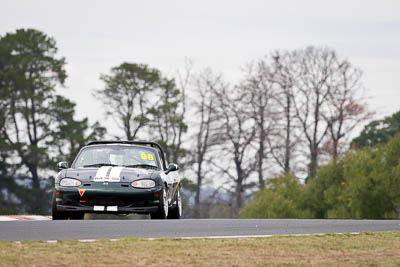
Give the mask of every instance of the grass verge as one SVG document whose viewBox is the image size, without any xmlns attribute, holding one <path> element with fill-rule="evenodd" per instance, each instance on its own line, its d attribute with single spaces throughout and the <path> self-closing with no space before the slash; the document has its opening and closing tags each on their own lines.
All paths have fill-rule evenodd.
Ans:
<svg viewBox="0 0 400 267">
<path fill-rule="evenodd" d="M 24 241 L 20 243 L 8 241 L 0 241 L 0 266 L 156 266 L 257 266 L 276 265 L 291 266 L 326 265 L 336 265 L 400 266 L 400 232 L 394 232 L 366 233 L 356 235 L 346 234 L 342 235 L 334 234 L 319 236 L 276 236 L 264 238 L 232 239 L 193 239 L 189 240 L 175 239 L 164 239 L 148 240 L 133 238 L 124 238 L 115 242 L 107 240 L 99 240 L 94 242 L 60 241 L 56 243 L 49 243 L 42 241 Z"/>
</svg>

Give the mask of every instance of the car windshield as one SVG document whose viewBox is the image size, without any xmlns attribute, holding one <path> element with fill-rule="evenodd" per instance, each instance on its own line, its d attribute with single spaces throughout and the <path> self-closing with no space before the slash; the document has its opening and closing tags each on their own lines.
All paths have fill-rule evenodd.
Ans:
<svg viewBox="0 0 400 267">
<path fill-rule="evenodd" d="M 108 145 L 104 146 L 98 146 L 88 147 L 81 151 L 74 163 L 74 168 L 87 167 L 114 166 L 137 167 L 158 169 L 159 167 L 158 159 L 156 156 L 157 152 L 153 149 L 144 147 L 137 146 L 115 145 Z"/>
</svg>

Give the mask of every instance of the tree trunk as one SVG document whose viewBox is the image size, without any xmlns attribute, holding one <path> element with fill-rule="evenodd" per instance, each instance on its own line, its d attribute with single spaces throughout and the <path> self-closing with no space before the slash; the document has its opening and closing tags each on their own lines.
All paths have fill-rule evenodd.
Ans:
<svg viewBox="0 0 400 267">
<path fill-rule="evenodd" d="M 318 147 L 315 147 L 315 146 L 311 148 L 310 155 L 311 156 L 308 171 L 308 176 L 306 180 L 307 183 L 310 179 L 314 178 L 318 164 Z"/>
<path fill-rule="evenodd" d="M 286 117 L 286 128 L 285 145 L 285 149 L 284 168 L 284 172 L 288 174 L 291 170 L 290 166 L 291 154 L 291 119 L 290 115 L 291 105 L 291 96 L 288 94 L 286 94 L 286 111 L 285 109 Z"/>
<path fill-rule="evenodd" d="M 259 145 L 258 158 L 258 171 L 259 189 L 262 190 L 263 190 L 265 186 L 265 182 L 263 172 L 263 163 L 264 157 L 265 143 L 264 145 L 265 132 L 263 126 L 261 126 L 260 141 Z"/>
<path fill-rule="evenodd" d="M 237 174 L 237 179 L 235 189 L 235 198 L 234 212 L 234 216 L 237 217 L 239 216 L 239 212 L 243 202 L 242 196 L 243 188 L 243 170 L 242 170 L 240 161 L 237 159 L 235 159 L 236 168 Z"/>
<path fill-rule="evenodd" d="M 196 218 L 200 218 L 201 213 L 200 212 L 200 201 L 201 187 L 202 181 L 201 170 L 199 167 L 197 177 L 197 185 L 195 197 L 195 204 L 194 217 Z"/>
<path fill-rule="evenodd" d="M 234 211 L 234 217 L 238 217 L 239 216 L 239 212 L 242 205 L 243 200 L 242 198 L 242 194 L 243 190 L 242 181 L 238 181 L 236 185 L 235 193 L 236 195 Z"/>
<path fill-rule="evenodd" d="M 40 187 L 40 183 L 38 175 L 37 165 L 31 164 L 33 165 L 29 165 L 28 168 L 32 176 L 32 188 L 37 189 L 41 188 Z"/>
</svg>

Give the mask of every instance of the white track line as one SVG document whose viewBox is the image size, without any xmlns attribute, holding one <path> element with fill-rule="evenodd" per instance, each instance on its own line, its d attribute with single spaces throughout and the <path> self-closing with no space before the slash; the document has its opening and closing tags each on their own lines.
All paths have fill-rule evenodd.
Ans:
<svg viewBox="0 0 400 267">
<path fill-rule="evenodd" d="M 252 238 L 264 238 L 276 236 L 282 236 L 286 237 L 295 236 L 320 236 L 332 234 L 342 235 L 345 234 L 357 235 L 361 233 L 359 232 L 353 232 L 349 233 L 321 233 L 301 234 L 285 234 L 265 235 L 248 235 L 228 236 L 210 236 L 200 237 L 202 236 L 196 237 L 190 237 L 172 238 L 175 239 L 233 239 Z M 151 240 L 155 240 L 158 238 L 155 238 Z"/>
<path fill-rule="evenodd" d="M 349 232 L 347 233 L 321 233 L 299 234 L 289 234 L 261 235 L 249 235 L 227 236 L 209 236 L 187 237 L 166 237 L 166 238 L 178 240 L 202 239 L 238 239 L 259 238 L 266 238 L 275 236 L 277 237 L 282 236 L 280 237 L 303 236 L 321 236 L 334 234 L 335 235 L 345 235 L 343 234 L 358 235 L 362 233 L 360 232 Z M 101 239 L 79 239 L 78 242 L 94 242 L 99 240 Z M 159 238 L 143 238 L 141 239 L 152 241 L 157 240 L 163 238 L 161 237 Z M 44 242 L 51 243 L 56 243 L 59 241 L 57 240 L 48 240 Z M 109 239 L 109 241 L 114 242 L 119 241 L 122 239 Z M 20 241 L 16 241 L 14 242 L 19 244 L 22 242 Z M 102 239 L 100 240 L 104 240 L 106 239 Z"/>
</svg>

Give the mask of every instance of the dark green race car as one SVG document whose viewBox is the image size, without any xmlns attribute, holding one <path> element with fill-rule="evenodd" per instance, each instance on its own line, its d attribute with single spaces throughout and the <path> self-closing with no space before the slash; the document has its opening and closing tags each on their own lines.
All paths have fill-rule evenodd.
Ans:
<svg viewBox="0 0 400 267">
<path fill-rule="evenodd" d="M 179 219 L 182 214 L 182 206 L 180 188 L 181 181 L 177 165 L 172 163 L 167 165 L 162 147 L 156 143 L 150 142 L 124 141 L 96 141 L 90 143 L 81 149 L 69 169 L 67 161 L 58 163 L 60 170 L 55 180 L 55 187 L 53 199 L 52 214 L 53 220 L 77 219 L 83 219 L 85 213 L 96 213 L 127 214 L 131 213 L 150 214 L 152 219 Z"/>
</svg>

